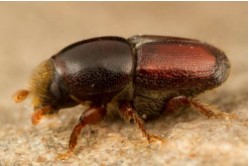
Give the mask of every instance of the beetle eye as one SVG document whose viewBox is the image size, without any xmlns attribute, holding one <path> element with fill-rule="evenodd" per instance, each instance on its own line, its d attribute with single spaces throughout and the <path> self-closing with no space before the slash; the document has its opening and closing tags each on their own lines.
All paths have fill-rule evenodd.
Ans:
<svg viewBox="0 0 249 166">
<path fill-rule="evenodd" d="M 53 96 L 58 99 L 59 98 L 60 98 L 62 94 L 61 93 L 61 92 L 57 83 L 53 82 L 50 87 L 50 90 Z"/>
</svg>

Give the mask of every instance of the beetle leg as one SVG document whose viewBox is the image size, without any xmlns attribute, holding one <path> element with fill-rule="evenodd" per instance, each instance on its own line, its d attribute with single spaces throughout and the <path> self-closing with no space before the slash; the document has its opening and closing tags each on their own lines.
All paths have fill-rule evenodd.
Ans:
<svg viewBox="0 0 249 166">
<path fill-rule="evenodd" d="M 69 142 L 69 147 L 68 151 L 64 154 L 59 154 L 57 157 L 57 159 L 66 159 L 72 155 L 76 145 L 77 145 L 77 140 L 82 128 L 87 125 L 90 124 L 95 124 L 99 122 L 106 114 L 106 109 L 102 107 L 96 106 L 91 106 L 90 108 L 83 112 L 80 118 L 78 123 L 74 128 L 71 134 Z"/>
<path fill-rule="evenodd" d="M 119 109 L 122 116 L 125 120 L 129 120 L 132 119 L 134 120 L 134 123 L 136 123 L 138 127 L 142 132 L 143 136 L 145 136 L 150 143 L 153 140 L 158 140 L 162 141 L 163 140 L 159 137 L 154 135 L 149 134 L 145 129 L 144 126 L 144 122 L 140 116 L 138 115 L 136 111 L 132 105 L 129 101 L 122 101 L 121 103 L 120 101 Z"/>
<path fill-rule="evenodd" d="M 195 107 L 197 111 L 206 116 L 209 118 L 224 119 L 238 119 L 238 116 L 235 114 L 231 114 L 223 112 L 220 111 L 215 108 L 212 107 L 206 104 L 204 104 L 200 102 L 196 99 L 192 99 L 188 98 L 185 96 L 177 96 L 179 97 L 175 97 L 169 100 L 167 104 L 167 109 L 172 110 L 174 110 L 179 104 L 182 105 L 191 105 Z"/>
</svg>

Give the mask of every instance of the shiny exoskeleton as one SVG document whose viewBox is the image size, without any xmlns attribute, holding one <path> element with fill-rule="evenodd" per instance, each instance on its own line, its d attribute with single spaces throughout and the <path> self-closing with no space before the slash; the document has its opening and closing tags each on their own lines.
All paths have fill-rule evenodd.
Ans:
<svg viewBox="0 0 249 166">
<path fill-rule="evenodd" d="M 90 106 L 87 110 L 83 112 L 79 121 L 72 132 L 69 144 L 69 151 L 60 158 L 68 157 L 73 151 L 77 142 L 77 138 L 81 130 L 85 125 L 97 123 L 106 115 L 107 111 L 112 111 L 108 105 L 111 104 L 115 106 L 115 110 L 119 110 L 121 116 L 126 119 L 132 118 L 142 131 L 148 140 L 158 137 L 148 134 L 144 128 L 142 119 L 147 119 L 151 117 L 160 115 L 163 111 L 173 109 L 179 104 L 191 104 L 200 112 L 209 117 L 225 118 L 233 116 L 225 113 L 214 111 L 192 98 L 196 95 L 206 90 L 214 88 L 218 86 L 226 80 L 229 74 L 230 64 L 227 58 L 223 52 L 215 47 L 197 40 L 173 37 L 155 36 L 143 35 L 145 36 L 136 36 L 126 39 L 119 37 L 101 37 L 80 41 L 65 48 L 44 62 L 35 69 L 31 81 L 31 87 L 27 90 L 19 90 L 15 96 L 15 101 L 19 102 L 25 99 L 30 93 L 33 97 L 33 103 L 35 111 L 32 117 L 33 124 L 37 124 L 43 115 L 55 113 L 63 108 L 70 107 L 80 104 L 84 104 Z"/>
</svg>

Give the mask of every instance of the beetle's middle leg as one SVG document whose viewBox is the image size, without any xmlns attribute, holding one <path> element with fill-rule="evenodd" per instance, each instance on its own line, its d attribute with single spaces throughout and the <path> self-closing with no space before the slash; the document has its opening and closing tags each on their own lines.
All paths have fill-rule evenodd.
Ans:
<svg viewBox="0 0 249 166">
<path fill-rule="evenodd" d="M 220 111 L 206 104 L 204 104 L 200 102 L 196 99 L 191 99 L 187 97 L 183 96 L 179 96 L 171 99 L 167 102 L 167 109 L 171 110 L 175 110 L 179 105 L 188 105 L 188 106 L 192 105 L 197 111 L 206 116 L 209 118 L 224 119 L 238 119 L 238 116 L 235 114 L 231 114 L 223 112 Z"/>
<path fill-rule="evenodd" d="M 149 134 L 145 129 L 144 125 L 144 121 L 142 119 L 137 113 L 135 109 L 131 103 L 132 102 L 126 101 L 121 101 L 119 104 L 119 109 L 122 117 L 126 120 L 128 120 L 133 119 L 135 123 L 136 123 L 138 127 L 142 132 L 143 136 L 145 136 L 149 142 L 153 141 L 154 140 L 158 140 L 162 141 L 160 137 L 153 135 Z"/>
<path fill-rule="evenodd" d="M 80 133 L 83 127 L 84 127 L 89 124 L 95 124 L 102 120 L 103 118 L 106 114 L 106 109 L 100 106 L 96 106 L 94 105 L 82 113 L 82 115 L 81 115 L 78 123 L 74 128 L 71 134 L 69 143 L 69 147 L 68 152 L 64 154 L 61 154 L 56 158 L 61 159 L 65 159 L 69 157 L 73 152 L 77 144 L 77 140 Z"/>
</svg>

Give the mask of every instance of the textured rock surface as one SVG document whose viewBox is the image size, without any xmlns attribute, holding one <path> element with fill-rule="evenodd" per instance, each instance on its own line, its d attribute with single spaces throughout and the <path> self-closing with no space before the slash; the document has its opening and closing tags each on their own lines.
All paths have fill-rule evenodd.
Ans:
<svg viewBox="0 0 249 166">
<path fill-rule="evenodd" d="M 247 38 L 248 34 L 247 19 L 247 2 L 203 2 L 185 3 L 181 2 L 139 3 L 56 3 L 48 2 L 28 3 L 1 3 L 0 4 L 0 17 L 1 21 L 0 32 L 0 87 L 1 91 L 0 110 L 0 165 L 118 165 L 247 165 L 248 143 L 248 128 L 246 123 L 208 119 L 191 110 L 187 110 L 161 117 L 146 124 L 147 130 L 165 139 L 163 143 L 156 142 L 149 145 L 140 132 L 133 124 L 128 124 L 119 119 L 108 118 L 96 126 L 87 127 L 82 131 L 75 154 L 69 159 L 65 161 L 56 161 L 55 156 L 59 153 L 65 152 L 71 131 L 83 109 L 78 107 L 61 111 L 58 116 L 45 119 L 37 126 L 32 126 L 30 122 L 30 116 L 32 112 L 32 107 L 28 101 L 18 105 L 14 104 L 10 98 L 11 94 L 20 88 L 24 87 L 30 73 L 37 64 L 70 43 L 87 38 L 106 35 L 117 35 L 127 37 L 136 34 L 151 34 L 186 37 L 200 39 L 223 49 L 227 54 L 232 64 L 232 70 L 229 78 L 225 84 L 219 88 L 201 95 L 200 98 L 207 103 L 218 106 L 223 111 L 235 113 L 247 120 L 248 113 L 247 100 L 248 89 L 247 56 Z"/>
</svg>

